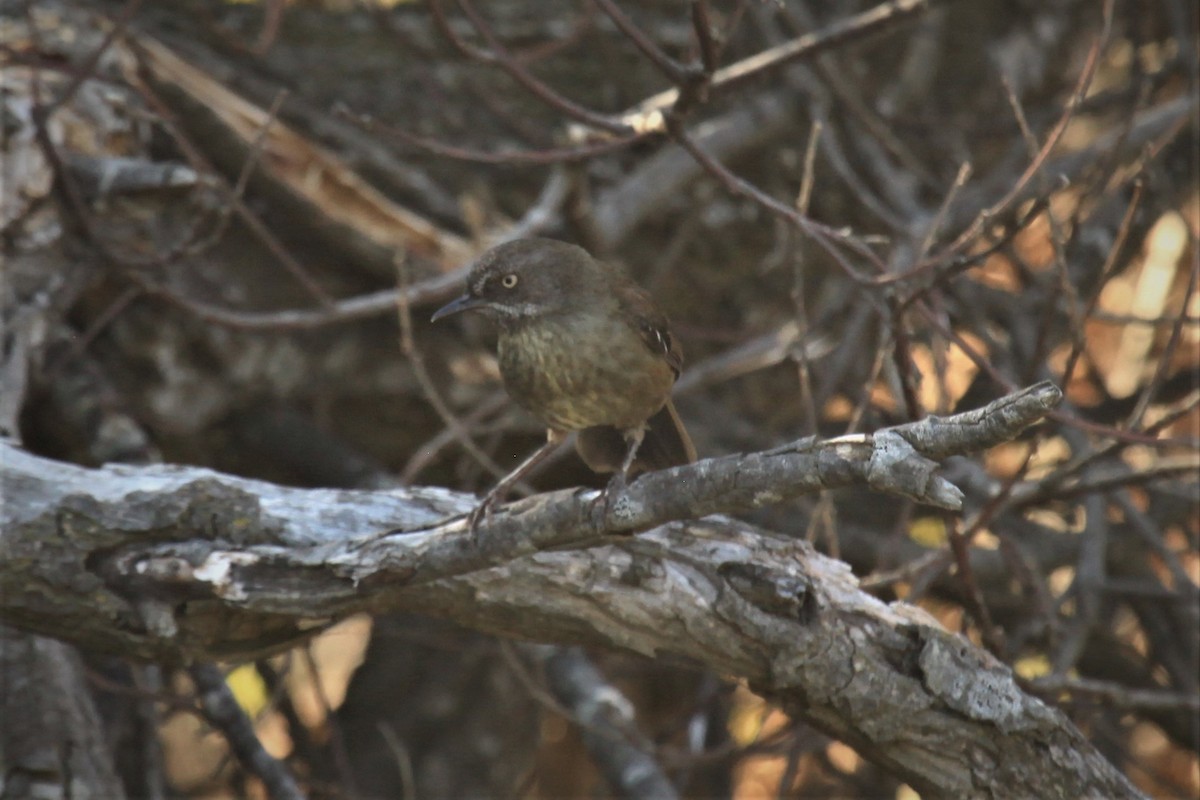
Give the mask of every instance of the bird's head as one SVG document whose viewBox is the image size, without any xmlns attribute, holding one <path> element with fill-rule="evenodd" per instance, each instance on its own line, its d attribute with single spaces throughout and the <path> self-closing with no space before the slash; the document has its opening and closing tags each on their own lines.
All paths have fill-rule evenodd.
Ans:
<svg viewBox="0 0 1200 800">
<path fill-rule="evenodd" d="M 503 243 L 485 252 L 474 264 L 467 280 L 465 293 L 435 312 L 432 321 L 465 311 L 479 311 L 505 325 L 544 315 L 570 311 L 604 297 L 603 269 L 583 248 L 567 243 L 548 239 L 532 238 Z"/>
</svg>

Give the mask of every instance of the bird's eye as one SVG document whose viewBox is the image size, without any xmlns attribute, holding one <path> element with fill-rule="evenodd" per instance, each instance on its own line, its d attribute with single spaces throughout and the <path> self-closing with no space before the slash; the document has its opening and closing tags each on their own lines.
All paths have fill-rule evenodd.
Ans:
<svg viewBox="0 0 1200 800">
<path fill-rule="evenodd" d="M 518 284 L 518 275 L 509 273 L 503 276 L 500 282 L 503 287 L 507 289 L 512 289 Z"/>
</svg>

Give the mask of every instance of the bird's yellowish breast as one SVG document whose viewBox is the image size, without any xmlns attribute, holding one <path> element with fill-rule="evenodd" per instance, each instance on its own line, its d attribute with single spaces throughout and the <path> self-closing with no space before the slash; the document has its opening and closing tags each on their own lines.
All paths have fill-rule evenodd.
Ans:
<svg viewBox="0 0 1200 800">
<path fill-rule="evenodd" d="M 577 430 L 598 425 L 611 425 L 619 429 L 636 428 L 665 404 L 676 376 L 664 359 L 650 350 L 639 335 L 622 320 L 600 313 L 537 320 L 501 333 L 498 343 L 499 366 L 507 389 L 512 398 L 550 427 L 562 430 Z"/>
</svg>

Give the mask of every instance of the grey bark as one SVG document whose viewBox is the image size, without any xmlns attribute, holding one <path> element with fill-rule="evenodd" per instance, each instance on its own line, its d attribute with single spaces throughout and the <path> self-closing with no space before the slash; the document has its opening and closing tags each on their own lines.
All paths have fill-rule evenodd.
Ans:
<svg viewBox="0 0 1200 800">
<path fill-rule="evenodd" d="M 471 506 L 470 498 L 437 488 L 388 493 L 292 489 L 185 467 L 117 467 L 89 471 L 4 447 L 3 614 L 7 621 L 92 647 L 157 659 L 247 658 L 286 648 L 352 611 L 413 611 L 447 618 L 488 632 L 534 640 L 585 643 L 695 659 L 724 674 L 737 675 L 800 719 L 836 736 L 931 797 L 1134 797 L 1138 793 L 1059 712 L 1020 691 L 1009 668 L 907 603 L 883 603 L 859 590 L 849 568 L 806 545 L 718 515 L 681 523 L 680 495 L 692 498 L 695 513 L 748 508 L 816 488 L 869 482 L 904 493 L 931 486 L 930 499 L 952 496 L 925 471 L 919 451 L 944 455 L 953 449 L 945 438 L 973 430 L 990 442 L 1003 418 L 1017 430 L 1050 409 L 1059 394 L 1042 386 L 968 414 L 825 443 L 807 441 L 766 453 L 712 460 L 644 477 L 630 487 L 628 499 L 598 518 L 590 495 L 558 491 L 509 506 L 475 535 L 456 516 Z"/>
<path fill-rule="evenodd" d="M 83 665 L 76 651 L 67 644 L 0 625 L 0 797 L 87 800 L 120 800 L 126 794 L 115 773 L 98 714 L 85 688 Z"/>
</svg>

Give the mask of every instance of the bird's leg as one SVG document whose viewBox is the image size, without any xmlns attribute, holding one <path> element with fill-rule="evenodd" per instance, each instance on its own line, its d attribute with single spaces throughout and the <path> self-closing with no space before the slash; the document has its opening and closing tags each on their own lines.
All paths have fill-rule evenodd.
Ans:
<svg viewBox="0 0 1200 800">
<path fill-rule="evenodd" d="M 528 457 L 519 465 L 496 484 L 469 515 L 467 519 L 470 530 L 474 532 L 482 520 L 490 516 L 495 505 L 502 501 L 514 485 L 558 447 L 567 436 L 564 432 L 553 429 L 547 429 L 547 442 Z"/>
<path fill-rule="evenodd" d="M 644 437 L 645 430 L 643 426 L 622 431 L 622 435 L 627 445 L 627 452 L 620 468 L 613 475 L 608 482 L 601 496 L 596 500 L 604 499 L 604 510 L 606 517 L 613 499 L 623 493 L 626 488 L 628 476 Z"/>
</svg>

